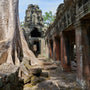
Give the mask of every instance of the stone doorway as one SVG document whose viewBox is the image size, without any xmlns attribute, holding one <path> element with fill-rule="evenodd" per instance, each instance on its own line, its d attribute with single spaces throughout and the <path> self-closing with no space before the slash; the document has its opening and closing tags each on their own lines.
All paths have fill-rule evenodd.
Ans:
<svg viewBox="0 0 90 90">
<path fill-rule="evenodd" d="M 61 52 L 60 45 L 60 36 L 58 34 L 55 38 L 56 48 L 56 60 L 60 61 L 61 57 L 61 55 L 60 50 Z"/>
<path fill-rule="evenodd" d="M 53 59 L 53 40 L 50 40 L 50 50 L 49 57 Z"/>
<path fill-rule="evenodd" d="M 41 42 L 39 41 L 34 41 L 33 46 L 33 51 L 36 56 L 38 56 L 41 52 Z"/>
<path fill-rule="evenodd" d="M 76 66 L 77 68 L 76 54 L 76 48 L 75 35 L 75 30 L 71 29 L 73 30 L 65 31 L 63 32 L 64 44 L 64 60 L 67 64 L 67 66 L 71 67 L 72 70 L 76 70 L 77 69 Z"/>
<path fill-rule="evenodd" d="M 41 37 L 41 32 L 39 32 L 37 28 L 34 28 L 31 32 L 31 37 Z"/>
</svg>

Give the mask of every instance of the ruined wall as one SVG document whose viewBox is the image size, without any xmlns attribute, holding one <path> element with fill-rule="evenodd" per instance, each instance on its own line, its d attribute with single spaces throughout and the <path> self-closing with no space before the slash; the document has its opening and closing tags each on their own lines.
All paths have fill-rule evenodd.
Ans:
<svg viewBox="0 0 90 90">
<path fill-rule="evenodd" d="M 90 56 L 90 52 L 89 43 L 90 43 L 89 39 L 88 34 L 90 35 L 90 33 L 87 31 L 90 30 L 90 0 L 64 0 L 64 3 L 60 4 L 58 8 L 57 9 L 56 18 L 53 24 L 50 25 L 46 33 L 46 38 L 45 38 L 47 42 L 48 48 L 50 45 L 50 42 L 52 39 L 53 43 L 53 47 L 52 51 L 50 46 L 49 50 L 49 53 L 48 53 L 50 57 L 51 58 L 54 60 L 59 60 L 57 59 L 60 55 L 60 57 L 59 61 L 61 62 L 61 67 L 62 65 L 63 70 L 68 71 L 72 70 L 72 64 L 73 60 L 76 64 L 75 66 L 77 66 L 76 71 L 77 69 L 77 80 L 80 85 L 84 88 L 87 88 L 87 85 L 90 88 Z M 59 48 L 56 40 L 57 36 L 60 41 L 57 41 L 60 43 Z M 61 50 L 59 52 L 58 54 L 57 50 Z M 52 57 L 50 55 L 53 54 Z"/>
</svg>

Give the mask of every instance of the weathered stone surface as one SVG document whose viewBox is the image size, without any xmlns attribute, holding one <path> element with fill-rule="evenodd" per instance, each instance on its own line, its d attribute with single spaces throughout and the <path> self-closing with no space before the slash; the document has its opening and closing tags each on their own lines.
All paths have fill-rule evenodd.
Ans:
<svg viewBox="0 0 90 90">
<path fill-rule="evenodd" d="M 23 82 L 20 84 L 19 85 L 20 81 L 18 75 L 19 69 L 20 68 L 12 64 L 3 63 L 5 64 L 0 65 L 0 90 L 17 90 L 18 87 L 20 89 L 18 90 L 22 90 L 20 88 L 24 87 L 23 86 Z"/>
<path fill-rule="evenodd" d="M 42 72 L 41 75 L 43 77 L 48 77 L 48 75 L 49 77 L 48 72 Z"/>
<path fill-rule="evenodd" d="M 34 74 L 32 75 L 40 76 L 41 72 L 42 72 L 41 68 L 32 68 L 29 70 L 29 74 Z"/>
<path fill-rule="evenodd" d="M 40 82 L 38 77 L 34 76 L 31 78 L 31 85 L 35 85 Z"/>
<path fill-rule="evenodd" d="M 42 77 L 33 76 L 31 79 L 31 85 L 33 85 L 33 86 L 41 82 L 46 80 L 46 78 Z"/>
<path fill-rule="evenodd" d="M 41 48 L 45 45 L 45 41 L 43 37 L 45 32 L 45 28 L 43 22 L 43 20 L 42 11 L 40 10 L 38 5 L 34 5 L 30 4 L 27 9 L 26 12 L 25 21 L 25 25 L 23 30 L 24 34 L 25 37 L 29 47 L 34 53 L 37 57 L 39 54 L 43 54 L 45 51 L 45 49 Z"/>
<path fill-rule="evenodd" d="M 47 44 L 49 52 L 48 56 L 52 59 L 58 61 L 58 60 L 61 61 L 61 66 L 63 71 L 67 71 L 70 72 L 72 70 L 77 70 L 77 82 L 83 87 L 81 88 L 87 89 L 87 87 L 90 88 L 90 62 L 89 64 L 90 58 L 90 25 L 90 0 L 64 0 L 64 3 L 60 4 L 58 8 L 57 9 L 56 18 L 54 22 L 50 25 L 46 33 L 46 37 L 45 37 Z M 72 67 L 73 63 L 71 63 L 72 61 L 76 63 L 75 67 L 74 68 Z"/>
<path fill-rule="evenodd" d="M 59 90 L 57 86 L 55 85 L 53 85 L 55 84 L 51 82 L 53 81 L 47 80 L 49 81 L 44 81 L 36 85 L 36 89 L 34 90 L 39 90 L 37 89 L 42 90 L 44 89 L 45 90 L 51 89 L 52 90 Z"/>
<path fill-rule="evenodd" d="M 44 67 L 43 66 L 44 70 L 52 70 L 57 69 L 57 65 L 48 65 Z"/>
<path fill-rule="evenodd" d="M 43 65 L 51 65 L 55 63 L 52 62 L 44 62 Z"/>
<path fill-rule="evenodd" d="M 33 76 L 28 76 L 24 78 L 24 84 L 30 83 L 31 81 L 31 77 Z"/>
</svg>

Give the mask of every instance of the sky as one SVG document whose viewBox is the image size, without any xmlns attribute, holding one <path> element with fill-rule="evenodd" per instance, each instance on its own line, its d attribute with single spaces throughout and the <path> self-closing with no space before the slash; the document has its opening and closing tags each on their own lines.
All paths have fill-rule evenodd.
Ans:
<svg viewBox="0 0 90 90">
<path fill-rule="evenodd" d="M 20 21 L 24 21 L 25 16 L 25 12 L 29 4 L 34 4 L 38 5 L 41 10 L 42 10 L 42 14 L 44 15 L 46 11 L 47 12 L 52 11 L 54 15 L 56 12 L 56 10 L 60 3 L 63 3 L 63 0 L 19 0 L 19 13 Z"/>
</svg>

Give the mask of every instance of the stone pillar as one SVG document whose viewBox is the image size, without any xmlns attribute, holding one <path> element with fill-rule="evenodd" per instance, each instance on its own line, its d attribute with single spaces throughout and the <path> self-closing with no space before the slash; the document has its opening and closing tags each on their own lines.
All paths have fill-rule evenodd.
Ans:
<svg viewBox="0 0 90 90">
<path fill-rule="evenodd" d="M 85 68 L 84 64 L 85 60 L 84 61 L 85 58 L 84 51 L 83 51 L 85 47 L 83 43 L 84 42 L 86 41 L 83 39 L 83 36 L 85 36 L 84 33 L 85 32 L 87 31 L 83 30 L 80 22 L 77 22 L 75 25 L 76 31 L 75 29 L 76 41 L 76 53 L 77 67 L 77 82 L 83 87 L 81 88 L 85 88 L 86 84 L 85 78 L 84 75 L 84 66 Z"/>
<path fill-rule="evenodd" d="M 48 39 L 45 44 L 45 53 L 46 57 L 50 58 L 49 52 L 50 52 L 49 44 Z"/>
<path fill-rule="evenodd" d="M 61 43 L 61 46 L 60 44 L 61 48 L 61 65 L 64 71 L 70 71 L 71 69 L 70 65 L 68 65 L 68 60 L 67 51 L 68 49 L 66 48 L 68 48 L 66 44 L 65 38 L 62 32 L 61 34 L 61 39 L 60 37 L 61 41 L 60 39 Z"/>
<path fill-rule="evenodd" d="M 63 68 L 64 58 L 64 47 L 63 36 L 61 32 L 61 38 L 60 36 L 61 41 L 60 39 L 61 49 L 61 65 Z"/>
<path fill-rule="evenodd" d="M 56 37 L 55 39 L 56 47 L 56 60 L 58 60 L 59 62 L 60 58 L 60 37 Z"/>
<path fill-rule="evenodd" d="M 50 42 L 49 43 L 49 58 L 52 58 L 52 52 Z"/>
<path fill-rule="evenodd" d="M 90 87 L 90 30 L 89 26 L 90 28 L 90 23 L 88 22 L 84 22 L 82 25 L 82 37 L 83 51 L 83 71 L 84 77 L 86 81 L 86 83 L 89 89 Z M 89 25 L 88 26 L 88 24 L 89 24 Z"/>
<path fill-rule="evenodd" d="M 49 46 L 50 50 L 50 58 L 54 59 L 53 58 L 53 40 L 48 41 L 50 42 Z"/>
<path fill-rule="evenodd" d="M 53 39 L 53 60 L 56 60 L 56 47 L 55 36 Z"/>
</svg>

